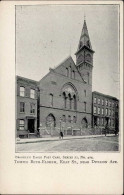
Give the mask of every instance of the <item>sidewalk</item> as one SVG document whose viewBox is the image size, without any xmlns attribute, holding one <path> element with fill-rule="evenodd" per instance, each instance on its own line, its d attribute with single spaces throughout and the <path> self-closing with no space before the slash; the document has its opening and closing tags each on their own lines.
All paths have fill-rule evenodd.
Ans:
<svg viewBox="0 0 124 195">
<path fill-rule="evenodd" d="M 32 143 L 42 142 L 51 141 L 60 141 L 59 137 L 50 137 L 46 138 L 32 138 L 24 139 L 16 138 L 16 144 Z M 84 136 L 86 135 L 82 136 L 66 136 L 62 139 L 64 140 L 77 139 L 95 138 L 98 137 L 105 137 L 105 135 L 103 134 L 101 135 L 88 135 Z M 109 136 L 116 136 L 113 134 L 107 134 L 106 137 Z"/>
</svg>

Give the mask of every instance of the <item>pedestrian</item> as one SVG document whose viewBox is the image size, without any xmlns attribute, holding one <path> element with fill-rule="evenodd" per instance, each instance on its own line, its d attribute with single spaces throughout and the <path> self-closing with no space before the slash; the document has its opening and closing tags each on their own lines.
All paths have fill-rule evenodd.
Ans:
<svg viewBox="0 0 124 195">
<path fill-rule="evenodd" d="M 106 136 L 108 128 L 108 124 L 106 124 L 105 129 L 105 136 Z"/>
<path fill-rule="evenodd" d="M 60 131 L 60 140 L 62 138 L 63 140 L 63 133 L 64 132 Z"/>
</svg>

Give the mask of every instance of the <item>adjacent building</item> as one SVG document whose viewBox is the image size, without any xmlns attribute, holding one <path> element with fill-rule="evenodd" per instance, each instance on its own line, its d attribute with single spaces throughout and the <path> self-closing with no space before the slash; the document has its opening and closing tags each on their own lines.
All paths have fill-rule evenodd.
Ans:
<svg viewBox="0 0 124 195">
<path fill-rule="evenodd" d="M 58 136 L 61 129 L 65 135 L 83 135 L 89 133 L 88 128 L 92 131 L 92 127 L 96 125 L 105 125 L 106 121 L 110 124 L 111 127 L 115 128 L 116 123 L 115 121 L 118 114 L 116 104 L 118 104 L 118 99 L 95 92 L 92 93 L 92 81 L 93 61 L 93 57 L 94 51 L 93 51 L 87 27 L 86 21 L 85 19 L 78 45 L 78 48 L 75 54 L 76 56 L 76 64 L 73 60 L 71 56 L 67 58 L 56 67 L 52 69 L 50 67 L 49 73 L 45 76 L 39 81 L 35 81 L 25 78 L 21 77 L 17 77 L 17 136 L 38 135 L 40 130 L 41 136 Z"/>
<path fill-rule="evenodd" d="M 37 134 L 37 109 L 38 95 L 38 91 L 37 82 L 30 79 L 25 78 L 17 76 L 17 118 L 16 123 L 17 133 L 17 137 L 26 137 L 30 135 L 28 134 Z"/>
<path fill-rule="evenodd" d="M 119 102 L 117 98 L 107 95 L 94 91 L 92 94 L 92 100 L 93 104 L 92 111 L 92 126 L 95 127 L 93 126 L 105 127 L 107 124 L 111 129 L 115 129 L 115 127 L 118 131 L 119 119 Z"/>
</svg>

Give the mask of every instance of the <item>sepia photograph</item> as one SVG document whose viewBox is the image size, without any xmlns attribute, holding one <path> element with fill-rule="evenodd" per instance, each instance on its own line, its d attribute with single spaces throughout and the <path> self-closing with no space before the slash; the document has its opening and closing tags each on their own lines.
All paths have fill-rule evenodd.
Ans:
<svg viewBox="0 0 124 195">
<path fill-rule="evenodd" d="M 52 4 L 48 5 L 15 5 L 15 58 L 16 80 L 16 113 L 15 136 L 15 151 L 18 152 L 79 152 L 120 152 L 120 125 L 119 119 L 120 113 L 119 109 L 120 93 L 120 44 L 119 36 L 120 30 L 120 8 L 118 4 L 92 4 L 56 5 Z"/>
<path fill-rule="evenodd" d="M 35 1 L 0 1 L 0 8 L 0 88 L 1 94 L 0 98 L 1 102 L 0 109 L 0 141 L 1 145 L 0 158 L 0 194 L 91 194 L 98 195 L 117 194 L 123 194 L 123 84 L 123 2 L 118 1 Z"/>
</svg>

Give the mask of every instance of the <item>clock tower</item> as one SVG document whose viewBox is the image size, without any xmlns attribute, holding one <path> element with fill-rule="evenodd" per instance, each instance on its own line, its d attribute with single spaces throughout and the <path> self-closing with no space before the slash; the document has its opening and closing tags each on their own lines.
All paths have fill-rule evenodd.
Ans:
<svg viewBox="0 0 124 195">
<path fill-rule="evenodd" d="M 93 60 L 93 56 L 94 52 L 92 48 L 91 42 L 89 36 L 87 26 L 85 18 L 84 20 L 83 28 L 82 30 L 79 42 L 78 48 L 76 54 L 75 52 L 76 58 L 76 65 L 81 74 L 81 75 L 86 82 L 88 86 L 89 85 L 92 86 L 92 76 Z"/>
</svg>

